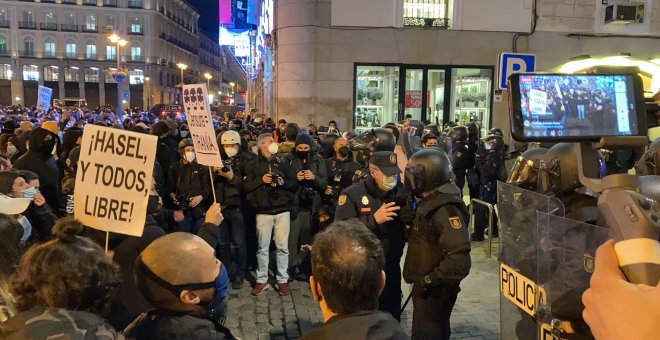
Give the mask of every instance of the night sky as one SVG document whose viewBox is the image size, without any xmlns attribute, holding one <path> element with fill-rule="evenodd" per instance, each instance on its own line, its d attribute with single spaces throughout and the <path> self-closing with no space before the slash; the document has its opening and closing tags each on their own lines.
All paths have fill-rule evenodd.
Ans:
<svg viewBox="0 0 660 340">
<path fill-rule="evenodd" d="M 199 24 L 199 28 L 207 34 L 211 35 L 215 41 L 218 41 L 218 22 L 219 0 L 188 0 L 188 2 L 195 6 L 197 10 L 200 14 Z"/>
</svg>

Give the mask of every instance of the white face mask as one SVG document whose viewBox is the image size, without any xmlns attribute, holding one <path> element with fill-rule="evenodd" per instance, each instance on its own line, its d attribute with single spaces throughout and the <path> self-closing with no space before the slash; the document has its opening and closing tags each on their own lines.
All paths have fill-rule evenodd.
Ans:
<svg viewBox="0 0 660 340">
<path fill-rule="evenodd" d="M 279 144 L 274 142 L 270 144 L 268 148 L 268 152 L 271 154 L 277 154 L 279 149 Z"/>
<path fill-rule="evenodd" d="M 233 146 L 229 146 L 224 148 L 225 152 L 226 153 L 229 158 L 236 156 L 238 154 L 238 150 L 234 147 Z"/>
<path fill-rule="evenodd" d="M 394 176 L 383 176 L 382 183 L 383 184 L 378 185 L 379 189 L 385 192 L 388 192 L 394 189 L 397 185 L 398 181 L 398 176 L 396 175 L 392 175 Z"/>
<path fill-rule="evenodd" d="M 7 147 L 7 151 L 9 155 L 13 155 L 17 152 L 17 148 L 14 146 L 12 145 Z"/>
<path fill-rule="evenodd" d="M 485 144 L 484 146 L 486 150 L 491 150 L 493 148 L 491 144 Z"/>
<path fill-rule="evenodd" d="M 185 152 L 185 159 L 190 163 L 191 163 L 195 160 L 196 156 L 195 152 L 194 151 L 192 152 Z"/>
</svg>

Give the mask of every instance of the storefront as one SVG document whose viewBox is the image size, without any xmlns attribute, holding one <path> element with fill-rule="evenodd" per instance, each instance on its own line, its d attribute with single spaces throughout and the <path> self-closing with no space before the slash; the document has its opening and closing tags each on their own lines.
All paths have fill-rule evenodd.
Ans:
<svg viewBox="0 0 660 340">
<path fill-rule="evenodd" d="M 460 125 L 473 121 L 479 123 L 483 132 L 488 131 L 492 122 L 492 91 L 494 70 L 494 66 L 464 66 L 385 64 L 355 63 L 354 68 L 354 111 L 353 127 L 357 133 L 392 122 L 399 122 L 409 113 L 415 120 L 426 121 L 441 126 L 452 120 Z"/>
</svg>

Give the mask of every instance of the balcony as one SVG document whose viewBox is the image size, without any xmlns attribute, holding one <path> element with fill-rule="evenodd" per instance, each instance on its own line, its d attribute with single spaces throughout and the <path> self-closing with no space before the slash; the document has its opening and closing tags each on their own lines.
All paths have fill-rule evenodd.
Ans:
<svg viewBox="0 0 660 340">
<path fill-rule="evenodd" d="M 97 1 L 95 0 L 84 0 L 83 3 L 83 5 L 88 6 L 95 6 L 97 5 Z"/>
<path fill-rule="evenodd" d="M 57 29 L 57 23 L 40 23 L 40 29 L 43 30 L 47 30 L 56 31 Z"/>
<path fill-rule="evenodd" d="M 97 55 L 95 54 L 86 54 L 84 58 L 86 60 L 97 60 Z"/>
<path fill-rule="evenodd" d="M 54 3 L 57 1 L 53 0 L 41 0 L 41 3 Z"/>
<path fill-rule="evenodd" d="M 10 26 L 10 22 L 7 20 L 1 20 L 0 23 L 0 28 L 9 28 Z"/>
<path fill-rule="evenodd" d="M 108 7 L 117 7 L 117 0 L 104 0 L 103 2 L 103 6 Z"/>
<path fill-rule="evenodd" d="M 37 27 L 36 22 L 30 21 L 20 21 L 19 24 L 19 28 L 24 29 L 36 29 Z"/>
<path fill-rule="evenodd" d="M 83 25 L 82 28 L 82 32 L 89 32 L 94 33 L 98 32 L 98 27 L 95 25 Z"/>
<path fill-rule="evenodd" d="M 63 31 L 74 32 L 78 32 L 78 25 L 74 24 L 61 24 L 60 26 L 60 30 Z"/>
<path fill-rule="evenodd" d="M 35 58 L 35 54 L 34 50 L 25 50 L 23 51 L 19 51 L 19 56 L 25 58 Z"/>
<path fill-rule="evenodd" d="M 62 2 L 60 3 L 65 4 L 72 5 L 76 5 L 76 0 L 62 0 Z"/>
<path fill-rule="evenodd" d="M 130 57 L 127 61 L 127 62 L 132 63 L 143 63 L 146 61 L 146 57 L 144 56 L 130 56 Z"/>
<path fill-rule="evenodd" d="M 10 57 L 10 52 L 8 50 L 4 49 L 5 50 L 0 50 L 0 57 Z"/>
<path fill-rule="evenodd" d="M 140 0 L 129 0 L 128 3 L 128 8 L 141 9 L 143 8 L 143 2 Z"/>
<path fill-rule="evenodd" d="M 46 59 L 56 59 L 57 57 L 56 53 L 51 51 L 45 51 L 43 54 L 43 58 Z"/>
</svg>

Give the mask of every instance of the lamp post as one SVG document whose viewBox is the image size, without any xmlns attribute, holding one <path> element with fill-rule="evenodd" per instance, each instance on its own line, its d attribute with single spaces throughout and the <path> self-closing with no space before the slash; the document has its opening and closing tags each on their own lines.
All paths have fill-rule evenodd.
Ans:
<svg viewBox="0 0 660 340">
<path fill-rule="evenodd" d="M 120 66 L 120 47 L 125 46 L 128 42 L 116 34 L 113 34 L 107 38 L 116 45 L 117 70 L 113 76 L 117 83 L 117 115 L 121 118 L 123 115 L 122 103 L 121 94 L 121 83 L 125 78 L 126 75 L 120 72 L 121 67 Z"/>
<path fill-rule="evenodd" d="M 147 109 L 148 111 L 151 107 L 150 103 L 151 93 L 150 81 L 150 77 L 144 77 L 145 83 L 146 83 L 147 93 Z"/>
<path fill-rule="evenodd" d="M 183 85 L 185 85 L 184 76 L 184 72 L 187 68 L 189 66 L 183 63 L 178 63 L 177 66 L 180 70 L 181 80 L 180 86 L 181 90 L 181 103 L 182 101 L 183 89 Z"/>
<path fill-rule="evenodd" d="M 207 80 L 207 87 L 209 92 L 211 92 L 210 89 L 210 80 L 213 78 L 211 74 L 207 72 L 207 73 L 204 74 L 204 76 Z"/>
<path fill-rule="evenodd" d="M 232 95 L 231 101 L 232 100 L 231 104 L 234 104 L 235 100 L 235 89 L 234 91 L 235 84 L 234 82 L 230 82 L 229 84 L 231 87 L 232 91 L 231 95 Z"/>
</svg>

